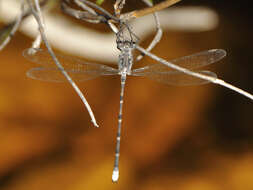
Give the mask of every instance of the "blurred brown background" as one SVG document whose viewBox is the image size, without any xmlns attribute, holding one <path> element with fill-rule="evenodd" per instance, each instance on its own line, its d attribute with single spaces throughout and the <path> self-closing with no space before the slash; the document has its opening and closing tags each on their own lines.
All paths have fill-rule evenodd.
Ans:
<svg viewBox="0 0 253 190">
<path fill-rule="evenodd" d="M 29 47 L 32 40 L 22 34 L 18 33 L 7 47 L 0 54 L 1 67 L 0 72 L 0 190 L 38 190 L 47 189 L 54 190 L 113 189 L 166 190 L 219 190 L 223 189 L 240 190 L 253 190 L 253 143 L 252 117 L 253 105 L 248 99 L 229 90 L 211 84 L 202 86 L 182 87 L 168 86 L 144 79 L 129 77 L 127 81 L 124 106 L 123 124 L 120 165 L 120 176 L 119 185 L 111 184 L 111 173 L 113 167 L 120 84 L 119 77 L 104 77 L 79 84 L 94 111 L 98 123 L 100 128 L 93 127 L 87 112 L 80 100 L 69 84 L 58 84 L 36 81 L 26 77 L 25 72 L 34 65 L 28 63 L 21 55 L 22 50 Z M 154 53 L 167 59 L 183 56 L 207 49 L 218 48 L 225 49 L 228 53 L 227 58 L 209 67 L 221 78 L 241 88 L 253 93 L 252 38 L 252 9 L 246 2 L 199 0 L 184 0 L 177 5 L 204 5 L 216 10 L 220 18 L 220 23 L 218 28 L 209 32 L 193 33 L 165 31 L 162 42 L 154 49 Z M 127 9 L 134 9 L 144 7 L 142 3 L 129 0 Z M 113 1 L 107 0 L 103 7 L 110 9 Z M 100 26 L 88 25 L 102 31 L 106 26 Z M 152 36 L 141 45 L 147 45 Z M 152 60 L 146 57 L 143 62 Z"/>
</svg>

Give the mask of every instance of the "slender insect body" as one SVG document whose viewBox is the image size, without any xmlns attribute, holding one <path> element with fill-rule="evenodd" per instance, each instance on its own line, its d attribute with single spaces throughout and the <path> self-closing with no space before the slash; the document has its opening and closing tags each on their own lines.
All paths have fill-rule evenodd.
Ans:
<svg viewBox="0 0 253 190">
<path fill-rule="evenodd" d="M 117 47 L 121 52 L 119 56 L 118 67 L 118 74 L 121 75 L 121 82 L 120 101 L 118 117 L 118 125 L 116 141 L 115 158 L 112 179 L 113 182 L 117 182 L 119 177 L 119 165 L 120 149 L 121 133 L 123 108 L 124 96 L 124 92 L 126 77 L 127 75 L 131 75 L 131 71 L 133 63 L 133 55 L 132 53 L 135 48 L 135 42 L 132 41 L 134 40 L 128 40 L 124 37 L 123 30 L 117 34 Z"/>
<path fill-rule="evenodd" d="M 113 182 L 117 182 L 119 177 L 119 165 L 120 147 L 121 134 L 122 120 L 122 113 L 124 98 L 124 92 L 126 77 L 127 73 L 127 69 L 129 68 L 131 72 L 131 67 L 133 62 L 124 62 L 133 58 L 130 56 L 124 56 L 123 55 L 122 60 L 120 58 L 119 64 L 119 70 L 120 70 L 121 74 L 121 87 L 120 98 L 120 102 L 118 118 L 118 125 L 116 141 L 115 158 L 113 172 L 112 176 L 112 180 Z M 122 67 L 121 70 L 120 69 L 120 65 Z M 120 61 L 122 61 L 122 63 L 120 63 Z M 130 53 L 129 55 L 131 55 Z"/>
</svg>

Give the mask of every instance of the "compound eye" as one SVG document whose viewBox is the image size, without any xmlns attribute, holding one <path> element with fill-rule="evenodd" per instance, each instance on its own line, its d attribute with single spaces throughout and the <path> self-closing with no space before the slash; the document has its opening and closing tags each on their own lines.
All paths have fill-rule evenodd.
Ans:
<svg viewBox="0 0 253 190">
<path fill-rule="evenodd" d="M 120 42 L 121 43 L 117 43 L 117 47 L 120 51 L 123 47 L 123 44 Z"/>
</svg>

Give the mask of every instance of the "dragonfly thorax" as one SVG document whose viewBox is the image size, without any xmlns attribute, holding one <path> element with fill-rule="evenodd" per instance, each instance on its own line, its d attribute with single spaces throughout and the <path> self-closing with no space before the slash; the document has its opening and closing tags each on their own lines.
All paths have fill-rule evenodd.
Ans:
<svg viewBox="0 0 253 190">
<path fill-rule="evenodd" d="M 120 42 L 118 43 L 118 47 L 121 51 L 120 55 L 119 56 L 119 60 L 118 64 L 119 74 L 125 74 L 129 75 L 131 74 L 131 70 L 133 62 L 133 57 L 132 52 L 135 47 L 135 44 L 133 42 L 127 41 L 123 41 L 125 42 Z"/>
</svg>

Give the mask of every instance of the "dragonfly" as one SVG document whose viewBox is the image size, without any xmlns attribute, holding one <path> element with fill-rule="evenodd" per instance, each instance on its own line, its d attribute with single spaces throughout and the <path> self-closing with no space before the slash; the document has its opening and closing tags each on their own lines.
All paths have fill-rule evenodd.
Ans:
<svg viewBox="0 0 253 190">
<path fill-rule="evenodd" d="M 74 1 L 77 6 L 81 7 L 84 11 L 76 10 L 66 5 L 70 2 L 67 0 L 63 0 L 61 6 L 62 10 L 66 13 L 78 19 L 93 23 L 102 23 L 107 24 L 116 35 L 116 41 L 117 47 L 120 51 L 117 68 L 101 64 L 92 63 L 88 63 L 76 58 L 73 58 L 59 54 L 55 54 L 61 64 L 60 67 L 57 61 L 49 47 L 50 55 L 47 51 L 40 49 L 29 49 L 24 51 L 24 55 L 27 59 L 40 65 L 40 67 L 32 68 L 27 72 L 27 76 L 34 79 L 53 82 L 59 82 L 70 81 L 68 75 L 75 81 L 80 82 L 96 78 L 100 76 L 115 75 L 119 75 L 121 80 L 120 99 L 118 118 L 118 126 L 116 138 L 115 158 L 112 176 L 112 181 L 117 183 L 119 176 L 119 162 L 121 134 L 124 93 L 125 85 L 127 76 L 133 76 L 146 77 L 152 80 L 170 85 L 194 85 L 205 84 L 210 82 L 232 90 L 252 100 L 253 100 L 253 95 L 218 78 L 215 73 L 207 70 L 198 70 L 203 67 L 217 62 L 226 56 L 226 51 L 222 49 L 213 49 L 201 52 L 169 61 L 159 57 L 149 51 L 159 42 L 161 35 L 161 30 L 158 17 L 156 18 L 157 34 L 158 38 L 154 38 L 149 47 L 145 49 L 138 45 L 139 38 L 134 33 L 128 23 L 129 19 L 133 19 L 157 11 L 173 4 L 181 0 L 167 0 L 154 6 L 152 4 L 146 3 L 150 7 L 143 10 L 130 12 L 122 15 L 120 13 L 126 0 L 117 0 L 114 7 L 115 11 L 114 16 L 102 8 L 87 0 L 82 0 Z M 148 56 L 158 63 L 149 65 L 132 70 L 133 62 L 139 60 L 144 56 Z M 134 59 L 133 52 L 136 49 L 141 52 L 141 58 Z M 93 115 L 86 106 L 92 118 L 94 117 Z M 51 59 L 51 54 L 55 58 Z M 143 0 L 145 3 L 150 1 Z M 97 13 L 94 9 L 98 10 Z M 36 52 L 31 54 L 30 52 Z"/>
<path fill-rule="evenodd" d="M 148 65 L 140 68 L 132 69 L 134 57 L 133 56 L 133 51 L 136 45 L 133 41 L 124 40 L 117 42 L 117 46 L 120 51 L 118 62 L 118 69 L 107 65 L 85 62 L 80 59 L 60 54 L 56 54 L 57 59 L 58 58 L 64 69 L 74 81 L 81 82 L 93 79 L 100 76 L 119 75 L 121 79 L 120 97 L 118 119 L 118 125 L 116 141 L 115 158 L 112 179 L 113 182 L 117 182 L 119 177 L 119 166 L 120 144 L 122 120 L 122 112 L 124 97 L 124 93 L 126 78 L 128 76 L 145 77 L 158 82 L 170 85 L 197 85 L 209 83 L 209 81 L 191 76 L 181 72 L 174 70 L 163 64 L 158 62 L 158 63 Z M 32 62 L 37 63 L 39 67 L 32 68 L 27 71 L 27 76 L 33 79 L 52 82 L 63 82 L 68 80 L 62 75 L 62 71 L 55 65 L 51 56 L 47 50 L 39 49 L 35 49 L 31 55 L 31 49 L 26 49 L 23 53 L 24 57 Z M 206 70 L 195 70 L 214 63 L 217 62 L 226 56 L 226 51 L 222 49 L 211 49 L 187 56 L 186 56 L 169 61 L 170 63 L 196 72 L 197 73 L 212 77 L 217 79 L 217 75 L 213 72 Z"/>
</svg>

